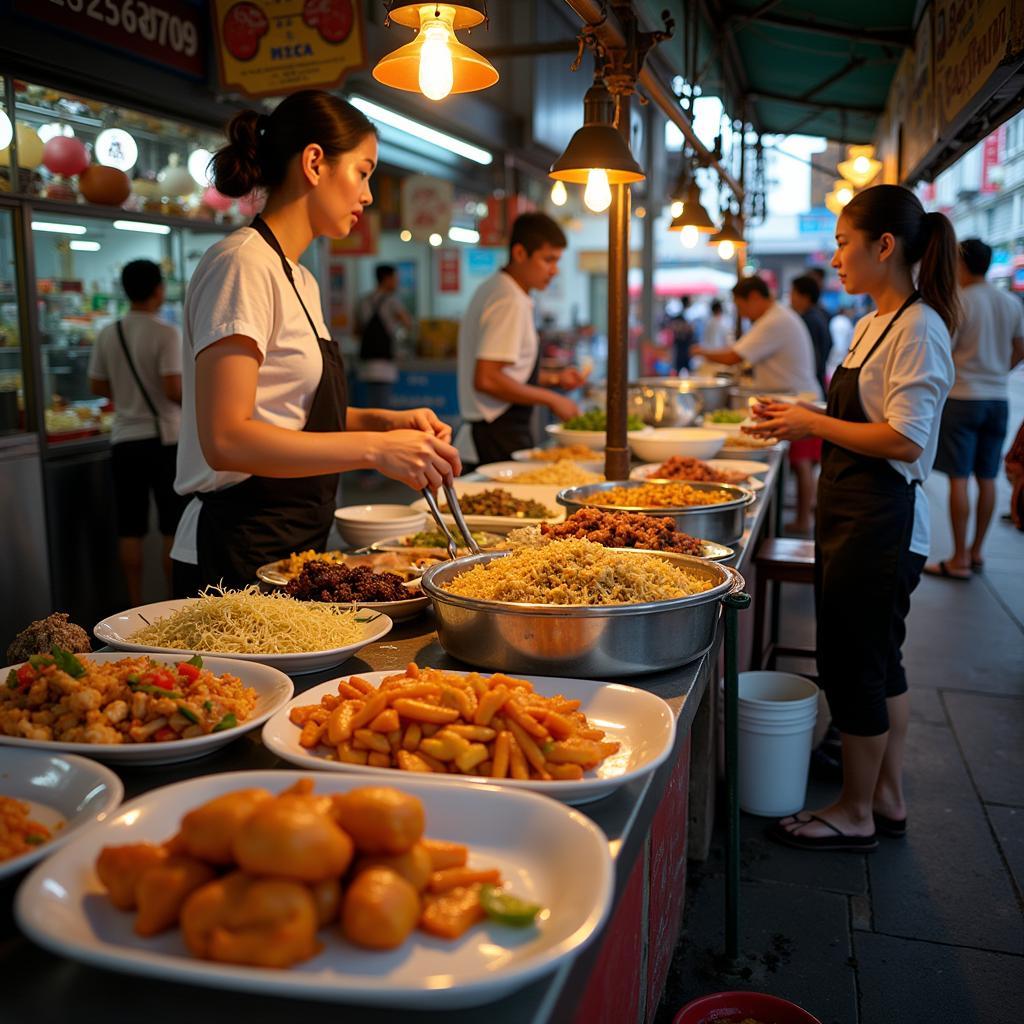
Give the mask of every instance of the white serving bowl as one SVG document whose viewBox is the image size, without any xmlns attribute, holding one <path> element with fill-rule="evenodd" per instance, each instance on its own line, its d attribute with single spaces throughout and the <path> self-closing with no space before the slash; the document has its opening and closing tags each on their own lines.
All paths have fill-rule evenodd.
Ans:
<svg viewBox="0 0 1024 1024">
<path fill-rule="evenodd" d="M 427 517 L 424 512 L 410 509 L 409 505 L 387 504 L 361 504 L 336 509 L 334 514 L 339 533 L 348 544 L 354 547 L 365 547 L 379 540 L 400 535 L 418 533 L 426 527 Z"/>
<path fill-rule="evenodd" d="M 628 437 L 630 446 L 638 458 L 650 462 L 662 462 L 673 455 L 687 456 L 703 459 L 712 458 L 719 452 L 726 440 L 726 432 L 701 428 L 663 428 L 648 432 L 629 432 Z"/>
</svg>

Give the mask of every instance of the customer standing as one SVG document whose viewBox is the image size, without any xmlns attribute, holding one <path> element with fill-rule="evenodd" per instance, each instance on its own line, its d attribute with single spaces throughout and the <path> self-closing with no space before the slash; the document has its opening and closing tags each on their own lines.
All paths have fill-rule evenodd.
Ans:
<svg viewBox="0 0 1024 1024">
<path fill-rule="evenodd" d="M 393 383 L 397 380 L 398 372 L 395 357 L 396 342 L 401 331 L 411 329 L 413 321 L 398 295 L 398 274 L 394 265 L 380 264 L 375 268 L 376 288 L 360 300 L 356 311 L 355 332 L 360 342 L 357 376 L 366 386 L 366 405 L 376 408 L 390 408 Z"/>
<path fill-rule="evenodd" d="M 160 265 L 146 259 L 126 263 L 121 276 L 123 289 L 130 302 L 130 311 L 120 320 L 100 331 L 91 354 L 88 369 L 91 393 L 113 399 L 114 415 L 111 433 L 111 458 L 114 480 L 114 502 L 121 565 L 132 605 L 142 604 L 143 539 L 149 531 L 150 494 L 156 503 L 158 526 L 163 539 L 163 566 L 169 587 L 171 582 L 170 549 L 184 503 L 173 488 L 181 413 L 182 375 L 182 340 L 176 328 L 156 317 L 164 300 L 165 290 Z"/>
<path fill-rule="evenodd" d="M 755 275 L 739 281 L 733 288 L 734 301 L 740 316 L 752 322 L 750 328 L 734 345 L 721 349 L 710 349 L 703 345 L 692 348 L 691 354 L 720 364 L 733 365 L 745 362 L 753 366 L 753 388 L 764 393 L 808 393 L 820 398 L 820 390 L 814 374 L 814 357 L 810 336 L 806 326 L 797 314 L 774 300 L 765 281 Z"/>
<path fill-rule="evenodd" d="M 906 617 L 928 550 L 928 505 L 920 484 L 930 472 L 937 447 L 941 409 L 954 378 L 949 336 L 961 317 L 956 291 L 956 241 L 952 226 L 944 214 L 926 213 L 914 193 L 900 186 L 880 185 L 859 193 L 844 209 L 836 228 L 837 249 L 832 262 L 849 294 L 869 294 L 878 310 L 860 320 L 853 345 L 832 379 L 825 414 L 797 405 L 770 403 L 754 409 L 761 422 L 751 433 L 795 439 L 813 436 L 825 440 L 819 485 L 816 537 L 817 654 L 819 675 L 842 739 L 843 785 L 840 797 L 828 807 L 783 818 L 769 833 L 775 840 L 803 849 L 871 851 L 877 846 L 876 833 L 904 835 L 907 816 L 901 776 L 909 710 L 906 678 L 901 659 Z"/>
<path fill-rule="evenodd" d="M 461 418 L 470 424 L 479 463 L 508 460 L 514 450 L 533 446 L 530 420 L 535 406 L 546 406 L 563 422 L 579 413 L 575 401 L 551 389 L 571 390 L 582 385 L 585 376 L 573 368 L 549 372 L 540 370 L 540 347 L 534 319 L 534 304 L 529 291 L 545 289 L 558 273 L 558 263 L 568 241 L 558 224 L 543 213 L 526 213 L 515 219 L 510 236 L 508 264 L 477 287 L 460 325 L 458 340 L 458 391 Z"/>
<path fill-rule="evenodd" d="M 954 546 L 952 557 L 924 567 L 925 574 L 964 581 L 983 569 L 983 544 L 995 508 L 997 476 L 1007 429 L 1008 411 L 1007 374 L 1024 359 L 1024 306 L 1016 298 L 986 282 L 985 276 L 991 263 L 992 249 L 978 238 L 970 238 L 960 244 L 958 270 L 964 316 L 951 344 L 957 377 L 943 411 L 935 468 L 949 476 L 949 508 Z M 978 491 L 974 535 L 968 547 L 967 538 L 970 504 L 968 486 L 971 475 L 977 479 Z"/>
<path fill-rule="evenodd" d="M 290 94 L 271 114 L 242 110 L 228 125 L 228 142 L 214 157 L 213 174 L 218 191 L 236 198 L 264 188 L 268 196 L 262 215 L 208 249 L 192 277 L 185 299 L 182 440 L 175 488 L 193 497 L 178 526 L 173 551 L 176 594 L 190 597 L 200 586 L 221 581 L 232 588 L 253 582 L 258 566 L 307 548 L 323 550 L 332 523 L 340 471 L 374 469 L 415 489 L 435 488 L 462 469 L 447 427 L 428 409 L 402 410 L 355 408 L 348 406 L 344 365 L 337 344 L 327 336 L 316 280 L 298 259 L 316 237 L 347 237 L 372 198 L 369 182 L 377 163 L 377 137 L 372 123 L 352 105 L 324 91 L 306 90 Z"/>
<path fill-rule="evenodd" d="M 714 299 L 710 304 L 710 314 L 705 324 L 700 344 L 701 348 L 708 350 L 716 350 L 728 347 L 731 337 L 730 328 L 723 311 L 723 303 L 718 299 Z"/>
<path fill-rule="evenodd" d="M 821 289 L 815 277 L 809 274 L 797 277 L 790 283 L 790 306 L 803 320 L 809 331 L 815 360 L 815 374 L 823 393 L 826 389 L 825 382 L 825 367 L 832 345 L 828 316 L 820 304 Z"/>
</svg>

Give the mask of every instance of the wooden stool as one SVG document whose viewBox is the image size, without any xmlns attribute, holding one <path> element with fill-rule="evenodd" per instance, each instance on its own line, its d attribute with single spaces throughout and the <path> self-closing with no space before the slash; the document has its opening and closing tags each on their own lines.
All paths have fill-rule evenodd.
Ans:
<svg viewBox="0 0 1024 1024">
<path fill-rule="evenodd" d="M 813 585 L 815 560 L 814 545 L 812 541 L 789 538 L 772 537 L 765 540 L 758 550 L 754 560 L 756 576 L 752 656 L 752 669 L 773 669 L 778 656 L 815 658 L 816 652 L 812 649 L 780 646 L 778 642 L 780 623 L 780 589 L 783 582 Z M 764 639 L 764 629 L 769 582 L 771 586 L 771 620 L 767 648 Z"/>
</svg>

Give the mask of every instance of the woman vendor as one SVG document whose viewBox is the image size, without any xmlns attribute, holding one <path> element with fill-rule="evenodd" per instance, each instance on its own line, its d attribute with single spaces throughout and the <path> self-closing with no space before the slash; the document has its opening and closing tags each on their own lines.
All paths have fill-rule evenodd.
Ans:
<svg viewBox="0 0 1024 1024">
<path fill-rule="evenodd" d="M 942 408 L 955 376 L 949 341 L 959 317 L 956 286 L 956 238 L 950 221 L 941 213 L 926 213 L 916 195 L 901 186 L 883 185 L 862 191 L 844 209 L 836 228 L 837 249 L 832 262 L 848 294 L 869 294 L 877 309 L 859 322 L 849 351 L 832 379 L 825 414 L 799 405 L 767 402 L 753 410 L 760 422 L 749 432 L 791 440 L 816 436 L 824 441 L 817 496 L 816 563 L 817 656 L 819 676 L 843 743 L 843 786 L 839 798 L 829 806 L 784 818 L 769 830 L 772 839 L 802 849 L 871 851 L 878 846 L 877 835 L 903 836 L 908 816 L 901 781 L 910 702 L 901 656 L 910 597 L 919 580 L 929 545 L 928 504 L 920 485 L 932 469 Z"/>
<path fill-rule="evenodd" d="M 269 115 L 243 110 L 228 125 L 228 142 L 212 159 L 215 187 L 226 196 L 241 197 L 261 188 L 267 192 L 265 209 L 250 226 L 236 231 L 206 251 L 189 284 L 184 311 L 183 410 L 175 490 L 192 498 L 179 523 L 172 552 L 176 596 L 188 596 L 210 583 L 238 586 L 253 583 L 258 566 L 305 548 L 323 549 L 331 526 L 339 471 L 372 468 L 413 488 L 435 487 L 462 469 L 448 429 L 428 408 L 400 411 L 348 407 L 343 360 L 323 321 L 318 286 L 298 257 L 316 237 L 346 237 L 372 199 L 369 181 L 378 161 L 375 129 L 360 111 L 328 93 L 310 90 L 291 94 Z"/>
</svg>

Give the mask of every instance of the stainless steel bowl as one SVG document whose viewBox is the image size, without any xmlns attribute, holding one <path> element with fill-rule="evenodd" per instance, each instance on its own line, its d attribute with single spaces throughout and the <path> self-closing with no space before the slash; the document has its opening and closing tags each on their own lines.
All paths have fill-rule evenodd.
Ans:
<svg viewBox="0 0 1024 1024">
<path fill-rule="evenodd" d="M 510 552 L 487 552 L 431 567 L 423 576 L 422 587 L 433 603 L 440 643 L 449 654 L 471 665 L 495 671 L 595 678 L 660 671 L 685 664 L 705 654 L 714 641 L 720 602 L 725 596 L 742 591 L 745 579 L 733 568 L 693 556 L 623 548 L 618 552 L 629 557 L 659 558 L 711 581 L 714 586 L 705 593 L 672 600 L 629 605 L 571 606 L 493 602 L 453 595 L 443 588 L 447 582 L 478 565 L 509 556 Z"/>
<path fill-rule="evenodd" d="M 557 501 L 567 509 L 567 516 L 582 508 L 594 508 L 610 512 L 632 512 L 661 517 L 671 517 L 677 528 L 693 536 L 731 546 L 743 537 L 745 509 L 755 501 L 755 491 L 740 486 L 707 482 L 687 482 L 689 486 L 697 490 L 730 492 L 735 497 L 728 502 L 712 505 L 679 508 L 665 507 L 609 505 L 587 499 L 598 497 L 604 492 L 617 487 L 636 488 L 644 486 L 650 481 L 609 481 L 565 489 L 558 493 Z"/>
<path fill-rule="evenodd" d="M 667 389 L 679 396 L 679 402 L 696 400 L 696 415 L 722 408 L 728 408 L 730 391 L 735 384 L 727 375 L 708 378 L 679 378 L 645 377 L 629 383 L 629 388 L 642 387 Z M 673 425 L 688 425 L 683 423 Z"/>
</svg>

